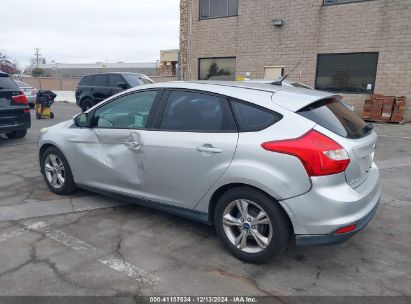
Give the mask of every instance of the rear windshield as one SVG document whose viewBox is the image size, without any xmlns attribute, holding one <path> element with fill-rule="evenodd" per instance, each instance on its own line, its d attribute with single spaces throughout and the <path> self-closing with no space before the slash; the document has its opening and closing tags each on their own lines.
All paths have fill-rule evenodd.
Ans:
<svg viewBox="0 0 411 304">
<path fill-rule="evenodd" d="M 130 85 L 130 86 L 134 87 L 145 84 L 150 84 L 154 83 L 147 77 L 137 75 L 129 74 L 123 74 L 123 76 L 127 81 Z"/>
<path fill-rule="evenodd" d="M 17 87 L 13 80 L 11 80 L 8 76 L 0 74 L 0 89 L 16 89 Z"/>
<path fill-rule="evenodd" d="M 299 114 L 309 119 L 323 127 L 341 136 L 348 138 L 361 138 L 366 136 L 370 132 L 370 128 L 366 127 L 366 123 L 354 112 L 337 100 L 327 100 L 321 100 L 306 107 L 298 111 Z"/>
</svg>

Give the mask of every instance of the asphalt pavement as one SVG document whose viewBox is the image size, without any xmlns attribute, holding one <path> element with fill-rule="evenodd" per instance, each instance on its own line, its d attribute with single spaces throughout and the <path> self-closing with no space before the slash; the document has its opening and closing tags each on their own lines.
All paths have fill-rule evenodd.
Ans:
<svg viewBox="0 0 411 304">
<path fill-rule="evenodd" d="M 81 110 L 74 104 L 55 103 L 55 120 L 36 120 L 32 112 L 32 127 L 24 140 L 9 140 L 0 135 L 0 295 L 172 295 L 262 295 L 283 296 L 294 295 L 411 296 L 411 265 L 410 261 L 411 243 L 411 137 L 411 125 L 378 125 L 376 129 L 379 137 L 376 154 L 377 165 L 381 168 L 383 194 L 380 208 L 372 222 L 360 233 L 344 244 L 324 247 L 297 247 L 291 244 L 285 252 L 266 265 L 251 265 L 238 261 L 227 252 L 217 238 L 214 229 L 194 222 L 85 191 L 80 191 L 68 197 L 59 196 L 50 192 L 43 181 L 38 167 L 37 140 L 40 129 L 71 118 Z"/>
</svg>

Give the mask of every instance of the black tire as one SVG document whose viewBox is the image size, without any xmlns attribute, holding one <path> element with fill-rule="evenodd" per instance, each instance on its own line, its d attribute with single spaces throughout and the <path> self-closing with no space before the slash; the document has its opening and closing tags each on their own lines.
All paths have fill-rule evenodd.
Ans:
<svg viewBox="0 0 411 304">
<path fill-rule="evenodd" d="M 86 98 L 81 101 L 81 106 L 82 112 L 85 112 L 92 107 L 93 107 L 93 103 L 91 99 L 90 98 Z"/>
<path fill-rule="evenodd" d="M 214 223 L 217 234 L 227 249 L 237 258 L 245 262 L 258 264 L 268 262 L 275 256 L 279 254 L 285 249 L 290 238 L 290 228 L 285 213 L 274 199 L 253 188 L 244 186 L 231 189 L 224 193 L 218 200 L 214 213 Z M 224 211 L 229 204 L 240 199 L 242 199 L 250 201 L 257 205 L 267 214 L 272 226 L 272 235 L 271 240 L 265 249 L 256 253 L 252 253 L 246 252 L 240 249 L 233 244 L 228 237 L 224 229 L 223 220 Z M 247 242 L 253 242 L 251 235 L 247 237 Z M 251 229 L 250 225 L 247 229 Z M 239 227 L 243 230 L 245 228 Z"/>
<path fill-rule="evenodd" d="M 61 151 L 54 147 L 49 147 L 45 151 L 41 156 L 41 172 L 43 176 L 46 183 L 51 191 L 59 195 L 68 195 L 72 193 L 77 189 L 72 175 L 71 169 L 67 160 Z M 54 187 L 49 181 L 46 175 L 45 164 L 47 156 L 52 154 L 56 155 L 62 162 L 64 166 L 64 182 L 60 188 Z"/>
<path fill-rule="evenodd" d="M 27 133 L 27 129 L 25 130 L 20 130 L 7 133 L 6 132 L 6 136 L 10 139 L 18 139 L 23 138 L 25 137 Z"/>
<path fill-rule="evenodd" d="M 54 119 L 55 115 L 54 117 L 54 112 L 50 112 L 50 119 Z"/>
</svg>

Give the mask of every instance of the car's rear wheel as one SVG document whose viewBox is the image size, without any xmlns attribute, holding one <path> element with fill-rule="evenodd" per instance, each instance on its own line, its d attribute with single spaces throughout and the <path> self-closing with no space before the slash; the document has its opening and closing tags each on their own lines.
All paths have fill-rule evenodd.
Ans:
<svg viewBox="0 0 411 304">
<path fill-rule="evenodd" d="M 15 131 L 7 133 L 6 132 L 6 136 L 10 139 L 15 139 L 24 138 L 26 136 L 27 132 L 27 130 L 17 130 L 19 131 Z"/>
<path fill-rule="evenodd" d="M 91 99 L 90 98 L 86 98 L 82 100 L 81 105 L 82 112 L 84 112 L 91 108 L 92 106 L 93 108 L 93 104 Z"/>
<path fill-rule="evenodd" d="M 290 234 L 290 230 L 288 226 L 288 222 L 284 213 L 276 201 L 261 192 L 249 187 L 240 187 L 229 190 L 220 197 L 215 209 L 214 220 L 217 233 L 219 237 L 231 253 L 240 260 L 251 263 L 263 263 L 268 261 L 283 251 L 287 244 Z"/>
<path fill-rule="evenodd" d="M 62 153 L 58 149 L 54 147 L 49 147 L 43 154 L 41 158 L 41 171 L 46 182 L 51 191 L 57 194 L 62 195 L 66 195 L 72 193 L 76 188 L 70 167 L 66 159 Z"/>
</svg>

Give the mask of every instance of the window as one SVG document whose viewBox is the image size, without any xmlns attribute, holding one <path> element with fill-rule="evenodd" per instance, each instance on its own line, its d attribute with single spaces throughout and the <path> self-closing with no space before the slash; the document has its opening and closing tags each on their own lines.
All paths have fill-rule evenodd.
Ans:
<svg viewBox="0 0 411 304">
<path fill-rule="evenodd" d="M 108 86 L 111 87 L 118 87 L 118 84 L 121 83 L 125 84 L 125 82 L 123 78 L 120 75 L 116 74 L 111 74 L 110 76 L 109 74 L 109 79 Z"/>
<path fill-rule="evenodd" d="M 94 115 L 93 122 L 93 126 L 100 128 L 131 129 L 140 129 L 145 127 L 152 107 L 157 95 L 157 91 L 146 91 L 142 92 L 139 92 L 121 97 L 97 109 Z"/>
<path fill-rule="evenodd" d="M 200 0 L 200 19 L 204 19 L 221 17 L 236 16 L 238 15 L 238 0 Z"/>
<path fill-rule="evenodd" d="M 199 79 L 202 80 L 235 80 L 236 66 L 236 57 L 231 57 L 229 58 L 207 58 L 199 59 Z"/>
<path fill-rule="evenodd" d="M 150 78 L 143 76 L 145 75 L 129 74 L 124 74 L 123 76 L 128 82 L 132 87 L 134 87 L 145 84 L 150 84 L 154 83 Z"/>
<path fill-rule="evenodd" d="M 168 98 L 160 126 L 161 129 L 184 131 L 214 132 L 219 131 L 236 131 L 235 123 L 228 104 L 226 100 L 219 97 L 200 93 L 181 91 L 171 91 Z"/>
<path fill-rule="evenodd" d="M 342 4 L 356 2 L 370 1 L 372 0 L 324 0 L 324 5 L 327 5 Z"/>
<path fill-rule="evenodd" d="M 10 79 L 7 75 L 3 74 L 0 74 L 0 89 L 17 89 L 17 86 L 12 79 Z"/>
<path fill-rule="evenodd" d="M 378 53 L 348 53 L 346 54 L 319 54 L 317 62 L 316 89 L 334 92 L 355 93 L 370 93 L 374 91 L 375 82 L 378 60 Z"/>
<path fill-rule="evenodd" d="M 282 119 L 282 115 L 264 108 L 244 102 L 240 101 L 233 101 L 232 104 L 235 116 L 236 117 L 240 132 L 246 132 L 262 130 L 272 125 Z"/>
<path fill-rule="evenodd" d="M 93 86 L 107 86 L 108 78 L 108 76 L 106 75 L 95 75 L 94 78 L 93 82 Z"/>
<path fill-rule="evenodd" d="M 93 81 L 94 76 L 92 75 L 87 75 L 89 76 L 84 76 L 81 80 L 79 84 L 80 85 L 91 85 Z"/>
<path fill-rule="evenodd" d="M 347 108 L 347 106 L 342 103 L 335 100 L 326 99 L 318 101 L 298 111 L 299 114 L 309 119 L 327 129 L 341 136 L 348 138 L 360 138 L 366 136 L 370 130 L 370 129 L 365 128 L 366 124 L 356 113 Z"/>
</svg>

